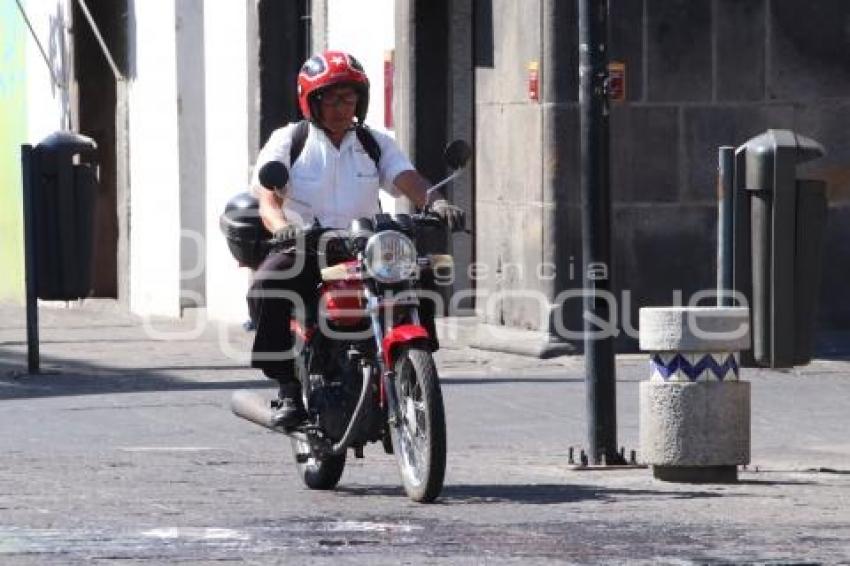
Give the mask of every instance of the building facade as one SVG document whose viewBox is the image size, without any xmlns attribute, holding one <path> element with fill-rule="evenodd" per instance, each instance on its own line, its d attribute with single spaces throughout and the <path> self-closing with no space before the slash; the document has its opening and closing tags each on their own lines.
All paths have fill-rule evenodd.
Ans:
<svg viewBox="0 0 850 566">
<path fill-rule="evenodd" d="M 239 321 L 245 318 L 244 294 L 250 274 L 234 265 L 218 228 L 218 216 L 228 198 L 246 187 L 255 154 L 272 129 L 298 117 L 294 97 L 294 75 L 307 52 L 330 48 L 349 50 L 363 60 L 373 84 L 368 123 L 385 127 L 391 109 L 393 131 L 425 174 L 435 180 L 446 173 L 439 154 L 447 141 L 462 136 L 475 146 L 473 172 L 450 189 L 452 199 L 471 212 L 473 235 L 455 235 L 452 244 L 458 267 L 450 313 L 473 313 L 489 325 L 551 333 L 560 327 L 580 331 L 580 301 L 563 294 L 582 286 L 580 206 L 577 3 L 560 0 L 328 0 L 205 2 L 201 0 L 85 0 L 116 65 L 111 67 L 76 0 L 21 2 L 45 51 L 46 64 L 15 3 L 2 3 L 3 64 L 0 91 L 3 145 L 0 172 L 5 187 L 0 215 L 2 243 L 0 298 L 21 300 L 23 290 L 18 143 L 37 142 L 53 130 L 69 126 L 98 140 L 101 181 L 98 209 L 95 296 L 115 296 L 138 314 L 179 316 L 183 309 L 201 307 L 211 319 Z M 829 331 L 850 326 L 850 304 L 843 267 L 850 259 L 850 141 L 850 4 L 837 0 L 610 0 L 610 58 L 625 68 L 625 100 L 611 105 L 611 155 L 613 263 L 606 267 L 618 300 L 618 326 L 634 326 L 639 306 L 673 303 L 675 290 L 684 296 L 715 286 L 716 154 L 718 145 L 738 145 L 769 128 L 789 128 L 823 143 L 829 155 L 807 166 L 807 175 L 828 180 L 830 197 L 819 327 Z"/>
</svg>

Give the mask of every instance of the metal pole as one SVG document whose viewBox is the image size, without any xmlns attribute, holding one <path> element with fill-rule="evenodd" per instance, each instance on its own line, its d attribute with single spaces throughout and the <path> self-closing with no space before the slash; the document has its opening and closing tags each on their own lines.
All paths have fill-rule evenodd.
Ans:
<svg viewBox="0 0 850 566">
<path fill-rule="evenodd" d="M 302 17 L 303 25 L 304 55 L 303 59 L 309 58 L 312 54 L 312 34 L 313 36 L 312 27 L 312 0 L 306 0 L 303 7 L 304 11 Z"/>
<path fill-rule="evenodd" d="M 717 306 L 732 306 L 731 292 L 733 288 L 733 222 L 734 146 L 720 146 L 718 153 L 718 236 L 717 259 Z"/>
<path fill-rule="evenodd" d="M 33 212 L 36 208 L 33 180 L 33 167 L 37 165 L 38 155 L 31 145 L 21 145 L 21 159 L 23 206 L 26 311 L 27 329 L 28 374 L 38 374 L 40 370 L 39 336 L 37 302 L 37 285 L 35 256 L 36 252 L 36 232 Z"/>
<path fill-rule="evenodd" d="M 110 51 L 104 40 L 100 31 L 95 21 L 90 12 L 85 0 L 78 0 L 78 3 L 104 55 L 112 71 L 116 81 L 122 81 L 124 79 L 114 60 Z"/>
<path fill-rule="evenodd" d="M 591 319 L 610 320 L 610 305 L 601 294 L 610 291 L 610 215 L 608 102 L 606 89 L 607 75 L 607 31 L 608 0 L 579 0 L 580 101 L 581 121 L 581 179 L 584 282 L 584 315 L 586 379 L 588 423 L 588 445 L 590 460 L 593 464 L 621 463 L 617 449 L 616 418 L 616 384 L 613 336 L 593 337 L 599 330 Z"/>
</svg>

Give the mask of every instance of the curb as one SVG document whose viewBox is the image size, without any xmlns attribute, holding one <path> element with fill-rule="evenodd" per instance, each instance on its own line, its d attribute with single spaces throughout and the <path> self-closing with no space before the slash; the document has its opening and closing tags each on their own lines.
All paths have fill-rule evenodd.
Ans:
<svg viewBox="0 0 850 566">
<path fill-rule="evenodd" d="M 540 359 L 547 359 L 567 355 L 572 355 L 578 352 L 576 347 L 546 332 L 521 329 L 483 323 L 472 317 L 444 317 L 437 319 L 436 324 L 438 336 L 442 346 L 450 348 L 455 347 L 468 347 L 476 349 L 518 355 Z"/>
</svg>

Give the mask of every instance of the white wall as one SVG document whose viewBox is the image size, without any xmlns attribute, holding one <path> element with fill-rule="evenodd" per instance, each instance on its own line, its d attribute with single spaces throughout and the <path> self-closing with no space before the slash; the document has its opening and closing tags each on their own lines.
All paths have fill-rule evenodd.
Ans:
<svg viewBox="0 0 850 566">
<path fill-rule="evenodd" d="M 36 144 L 56 130 L 70 128 L 69 118 L 70 114 L 68 90 L 56 86 L 52 81 L 50 71 L 29 30 L 27 29 L 26 57 L 27 107 L 28 143 Z M 47 54 L 51 66 L 55 75 L 61 83 L 67 85 L 71 75 L 68 45 L 69 37 L 65 30 L 70 19 L 65 11 L 65 2 L 61 0 L 29 0 L 22 3 L 39 41 Z"/>
<path fill-rule="evenodd" d="M 250 274 L 246 268 L 238 268 L 219 229 L 218 219 L 228 199 L 238 192 L 247 189 L 251 167 L 249 155 L 249 118 L 248 79 L 256 70 L 248 71 L 247 2 L 217 1 L 204 3 L 206 76 L 206 213 L 207 259 L 206 270 L 207 314 L 211 319 L 235 322 L 242 322 L 248 317 L 245 300 Z"/>
<path fill-rule="evenodd" d="M 367 123 L 372 127 L 383 129 L 384 121 L 384 53 L 394 48 L 394 0 L 328 0 L 327 43 L 329 50 L 342 50 L 354 55 L 363 65 L 370 80 L 370 106 L 367 116 Z"/>
<path fill-rule="evenodd" d="M 370 81 L 370 103 L 366 121 L 369 126 L 384 131 L 384 60 L 386 52 L 393 49 L 395 44 L 394 21 L 394 0 L 328 0 L 327 27 L 327 49 L 332 50 L 343 50 L 353 55 L 362 63 Z M 382 193 L 381 198 L 383 209 L 387 212 L 395 212 L 395 199 Z"/>
<path fill-rule="evenodd" d="M 181 302 L 190 304 L 195 297 L 181 297 L 181 176 L 178 124 L 187 122 L 178 111 L 179 80 L 177 70 L 175 0 L 148 0 L 136 3 L 137 76 L 130 90 L 131 218 L 131 310 L 140 314 L 179 315 Z M 205 279 L 207 316 L 216 321 L 241 322 L 247 318 L 245 296 L 250 280 L 250 271 L 236 265 L 219 230 L 219 217 L 227 200 L 247 187 L 251 169 L 251 120 L 255 120 L 255 101 L 249 99 L 258 69 L 249 67 L 249 49 L 257 38 L 249 38 L 249 2 L 203 2 L 205 129 Z M 383 64 L 385 51 L 392 48 L 394 40 L 393 0 L 329 1 L 328 48 L 350 51 L 364 64 L 371 81 L 371 103 L 367 121 L 375 127 L 383 127 Z M 186 200 L 192 193 L 183 190 L 183 214 L 193 207 Z M 363 21 L 372 21 L 364 34 Z M 183 282 L 184 291 L 196 288 Z M 185 77 L 186 69 L 181 67 L 180 77 Z"/>
<path fill-rule="evenodd" d="M 136 76 L 129 88 L 130 208 L 130 309 L 138 314 L 149 315 L 180 316 L 180 194 L 176 66 L 175 7 L 174 0 L 147 0 L 135 3 L 136 29 Z"/>
<path fill-rule="evenodd" d="M 177 62 L 177 82 L 179 106 L 180 180 L 180 199 L 182 236 L 181 247 L 181 264 L 182 268 L 181 299 L 183 306 L 190 307 L 204 306 L 205 302 L 206 220 L 206 186 L 205 85 L 204 37 L 203 0 L 178 0 L 176 4 L 177 30 L 176 58 Z"/>
</svg>

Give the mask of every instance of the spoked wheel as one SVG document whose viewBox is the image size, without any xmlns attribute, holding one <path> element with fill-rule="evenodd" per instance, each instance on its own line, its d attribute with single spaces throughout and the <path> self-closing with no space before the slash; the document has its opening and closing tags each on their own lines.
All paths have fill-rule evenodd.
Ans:
<svg viewBox="0 0 850 566">
<path fill-rule="evenodd" d="M 444 406 L 436 369 L 430 351 L 421 347 L 410 347 L 401 353 L 396 364 L 395 388 L 399 405 L 396 422 L 390 426 L 394 452 L 398 462 L 405 491 L 412 500 L 419 502 L 431 502 L 438 496 L 443 486 L 446 458 L 446 438 Z"/>
<path fill-rule="evenodd" d="M 298 472 L 306 486 L 311 489 L 320 490 L 329 490 L 334 488 L 339 481 L 344 470 L 346 459 L 346 453 L 336 456 L 329 456 L 319 459 L 314 456 L 307 442 L 293 438 L 291 439 L 293 454 Z"/>
</svg>

